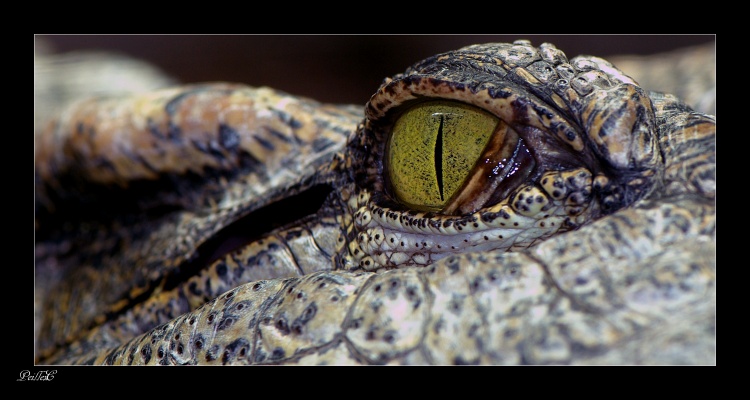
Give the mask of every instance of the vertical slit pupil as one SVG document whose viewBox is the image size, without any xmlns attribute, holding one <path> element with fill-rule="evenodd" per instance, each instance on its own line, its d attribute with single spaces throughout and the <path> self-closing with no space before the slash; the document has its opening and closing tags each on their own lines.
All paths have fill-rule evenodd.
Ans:
<svg viewBox="0 0 750 400">
<path fill-rule="evenodd" d="M 434 156 L 436 173 L 437 177 L 437 182 L 440 194 L 441 201 L 444 201 L 443 188 L 442 166 L 443 140 L 443 128 L 444 116 L 440 114 L 440 120 L 438 130 Z"/>
</svg>

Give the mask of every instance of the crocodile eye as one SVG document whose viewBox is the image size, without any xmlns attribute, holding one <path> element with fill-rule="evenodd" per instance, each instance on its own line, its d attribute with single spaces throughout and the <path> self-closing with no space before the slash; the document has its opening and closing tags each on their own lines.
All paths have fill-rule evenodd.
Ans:
<svg viewBox="0 0 750 400">
<path fill-rule="evenodd" d="M 398 201 L 415 209 L 426 211 L 441 211 L 460 187 L 461 187 L 486 146 L 500 119 L 485 111 L 462 103 L 445 101 L 435 101 L 417 104 L 405 111 L 394 124 L 387 151 L 387 161 L 389 168 L 389 176 L 393 191 Z"/>
<path fill-rule="evenodd" d="M 399 203 L 416 210 L 438 212 L 446 214 L 473 212 L 485 203 L 488 196 L 476 196 L 478 192 L 488 189 L 487 184 L 491 181 L 502 181 L 496 178 L 513 164 L 520 140 L 517 134 L 500 119 L 486 111 L 474 106 L 454 101 L 440 101 L 420 102 L 405 110 L 394 123 L 387 146 L 385 160 L 391 192 Z"/>
</svg>

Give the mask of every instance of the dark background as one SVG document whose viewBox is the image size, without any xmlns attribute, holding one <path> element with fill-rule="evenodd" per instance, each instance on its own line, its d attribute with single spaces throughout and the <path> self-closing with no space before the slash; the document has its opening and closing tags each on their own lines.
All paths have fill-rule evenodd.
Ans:
<svg viewBox="0 0 750 400">
<path fill-rule="evenodd" d="M 429 56 L 471 44 L 486 42 L 508 42 L 521 38 L 530 39 L 535 46 L 545 42 L 552 42 L 570 58 L 583 53 L 603 57 L 618 54 L 652 54 L 687 46 L 716 41 L 715 35 L 522 35 L 157 35 L 37 35 L 58 52 L 86 49 L 111 50 L 149 61 L 181 82 L 226 81 L 246 83 L 255 86 L 269 86 L 297 95 L 307 96 L 325 102 L 364 104 L 385 77 L 400 72 L 413 63 Z"/>
</svg>

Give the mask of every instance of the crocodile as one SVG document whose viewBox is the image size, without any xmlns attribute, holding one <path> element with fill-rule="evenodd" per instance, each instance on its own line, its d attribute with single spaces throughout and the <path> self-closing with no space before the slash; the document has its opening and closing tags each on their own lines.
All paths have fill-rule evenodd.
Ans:
<svg viewBox="0 0 750 400">
<path fill-rule="evenodd" d="M 541 364 L 715 364 L 715 111 L 694 109 L 695 99 L 646 89 L 612 63 L 596 56 L 568 57 L 551 43 L 517 42 L 478 44 L 429 57 L 384 80 L 365 106 L 325 104 L 270 88 L 231 83 L 186 84 L 128 96 L 101 96 L 76 102 L 39 130 L 35 142 L 35 364 L 151 365 L 254 364 L 266 365 Z"/>
</svg>

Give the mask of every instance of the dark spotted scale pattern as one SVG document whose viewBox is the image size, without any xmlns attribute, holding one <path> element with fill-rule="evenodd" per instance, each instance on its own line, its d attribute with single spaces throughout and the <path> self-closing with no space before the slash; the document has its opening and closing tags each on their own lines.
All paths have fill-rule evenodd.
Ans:
<svg viewBox="0 0 750 400">
<path fill-rule="evenodd" d="M 385 80 L 364 107 L 329 105 L 269 89 L 222 83 L 184 86 L 130 96 L 87 100 L 74 105 L 36 133 L 36 352 L 38 364 L 170 365 L 575 364 L 715 364 L 715 118 L 669 94 L 651 91 L 604 59 L 587 56 L 569 58 L 552 44 L 521 41 L 476 45 L 428 58 Z M 411 210 L 395 201 L 383 172 L 385 147 L 395 116 L 414 101 L 455 100 L 478 106 L 504 120 L 525 142 L 532 165 L 522 179 L 509 177 L 492 188 L 475 211 L 451 215 Z"/>
</svg>

